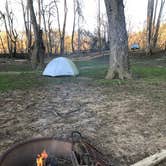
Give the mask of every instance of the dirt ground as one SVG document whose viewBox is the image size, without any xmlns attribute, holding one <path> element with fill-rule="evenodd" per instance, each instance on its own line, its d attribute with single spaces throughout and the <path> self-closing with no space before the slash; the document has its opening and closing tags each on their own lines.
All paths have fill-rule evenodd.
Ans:
<svg viewBox="0 0 166 166">
<path fill-rule="evenodd" d="M 74 82 L 69 82 L 59 85 L 51 85 L 47 87 L 23 91 L 19 90 L 8 92 L 0 93 L 0 155 L 13 144 L 34 137 L 47 136 L 64 137 L 68 137 L 73 130 L 81 131 L 83 136 L 88 137 L 98 149 L 99 148 L 112 161 L 112 165 L 121 166 L 127 166 L 162 149 L 166 149 L 166 98 L 160 98 L 160 94 L 165 92 L 166 88 L 166 84 L 160 85 L 159 87 L 155 85 L 149 85 L 151 90 L 147 89 L 144 93 L 140 92 L 142 87 L 133 87 L 137 89 L 132 89 L 131 85 L 110 88 L 106 87 L 93 86 L 90 84 L 91 80 L 88 81 L 85 79 L 78 77 L 78 81 Z M 138 92 L 133 94 L 132 90 Z"/>
</svg>

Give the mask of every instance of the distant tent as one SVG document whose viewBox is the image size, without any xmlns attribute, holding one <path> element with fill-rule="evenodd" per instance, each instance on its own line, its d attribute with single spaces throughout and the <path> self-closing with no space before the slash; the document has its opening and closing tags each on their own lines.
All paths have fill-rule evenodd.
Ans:
<svg viewBox="0 0 166 166">
<path fill-rule="evenodd" d="M 132 50 L 137 49 L 139 49 L 140 48 L 138 44 L 136 43 L 134 44 L 132 44 L 131 47 Z"/>
<path fill-rule="evenodd" d="M 56 58 L 50 61 L 47 65 L 44 71 L 43 70 L 43 75 L 48 76 L 75 76 L 79 74 L 79 72 L 76 66 L 70 59 L 63 57 L 60 57 Z"/>
</svg>

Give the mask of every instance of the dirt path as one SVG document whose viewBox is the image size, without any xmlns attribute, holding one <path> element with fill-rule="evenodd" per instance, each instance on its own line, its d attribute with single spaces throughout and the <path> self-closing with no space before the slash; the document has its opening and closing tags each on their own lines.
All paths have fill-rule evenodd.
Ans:
<svg viewBox="0 0 166 166">
<path fill-rule="evenodd" d="M 93 87 L 87 82 L 82 80 L 81 82 L 73 83 L 67 83 L 60 85 L 55 85 L 42 89 L 37 89 L 26 91 L 17 90 L 17 91 L 2 93 L 0 95 L 0 154 L 3 152 L 13 144 L 32 137 L 45 136 L 68 137 L 73 130 L 77 130 L 81 131 L 83 135 L 87 136 L 104 153 L 109 156 L 113 163 L 117 166 L 121 165 L 126 166 L 166 147 L 166 101 L 162 98 L 158 104 L 145 95 L 141 94 L 133 94 L 124 89 L 124 86 L 117 89 L 98 87 Z M 160 86 L 160 91 L 166 89 L 165 85 Z M 153 89 L 153 94 L 156 94 L 159 89 Z"/>
</svg>

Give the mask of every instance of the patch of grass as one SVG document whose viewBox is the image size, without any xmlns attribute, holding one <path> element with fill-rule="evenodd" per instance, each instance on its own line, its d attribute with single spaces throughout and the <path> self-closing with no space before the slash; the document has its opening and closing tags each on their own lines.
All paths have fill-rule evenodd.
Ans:
<svg viewBox="0 0 166 166">
<path fill-rule="evenodd" d="M 91 78 L 90 82 L 87 78 L 88 83 L 91 83 L 92 85 L 103 86 L 119 86 L 117 87 L 124 86 L 128 86 L 129 84 L 129 89 L 133 89 L 143 84 L 146 86 L 149 84 L 158 85 L 160 85 L 160 83 L 164 83 L 166 80 L 166 68 L 159 66 L 150 66 L 140 65 L 142 64 L 136 65 L 137 64 L 132 65 L 132 72 L 134 76 L 134 80 L 123 80 L 125 81 L 117 80 L 106 80 L 105 78 L 108 68 L 108 61 L 106 64 L 102 59 L 98 60 L 95 59 L 88 61 L 79 61 L 75 62 L 80 72 L 80 74 L 78 77 L 84 77 Z M 21 64 L 22 65 L 9 65 L 8 73 L 2 72 L 0 74 L 0 91 L 4 91 L 18 89 L 24 89 L 43 86 L 47 86 L 51 84 L 63 84 L 63 83 L 80 81 L 81 80 L 76 77 L 45 77 L 41 75 L 41 72 L 35 72 L 30 70 L 30 66 Z M 8 66 L 7 64 L 6 69 Z M 15 71 L 17 72 L 12 72 Z"/>
<path fill-rule="evenodd" d="M 0 66 L 0 70 L 1 72 L 16 71 L 20 71 L 24 72 L 28 71 L 32 71 L 32 69 L 30 65 L 28 64 L 20 64 L 22 65 L 14 64 L 7 64 L 9 65 L 4 64 L 6 65 L 2 64 Z"/>
<path fill-rule="evenodd" d="M 150 81 L 150 80 L 154 81 L 156 80 L 161 81 L 166 80 L 166 68 L 162 67 L 152 67 L 146 66 L 148 67 L 142 66 L 133 66 L 132 69 L 133 74 L 137 76 L 135 77 L 141 78 L 139 79 L 144 79 L 146 81 Z"/>
<path fill-rule="evenodd" d="M 35 88 L 43 86 L 48 86 L 52 84 L 62 84 L 66 82 L 72 82 L 77 81 L 77 78 L 75 77 L 47 77 L 40 75 L 42 74 L 38 72 L 28 73 L 23 72 L 19 74 L 0 74 L 0 91 L 5 91 L 18 89 L 22 89 L 22 90 L 30 88 Z"/>
<path fill-rule="evenodd" d="M 95 79 L 103 79 L 105 77 L 107 70 L 107 68 L 105 67 L 94 67 L 96 68 L 82 69 L 80 71 L 80 76 L 85 77 L 89 77 Z"/>
<path fill-rule="evenodd" d="M 0 90 L 3 91 L 9 90 L 22 89 L 27 89 L 27 88 L 40 86 L 41 83 L 42 85 L 42 82 L 38 80 L 39 76 L 37 74 L 33 73 L 30 74 L 26 73 L 22 73 L 20 74 L 1 74 L 0 77 Z"/>
</svg>

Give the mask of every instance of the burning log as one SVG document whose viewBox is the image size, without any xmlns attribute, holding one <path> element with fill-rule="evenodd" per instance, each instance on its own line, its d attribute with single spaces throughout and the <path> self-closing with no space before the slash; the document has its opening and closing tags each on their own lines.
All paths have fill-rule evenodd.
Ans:
<svg viewBox="0 0 166 166">
<path fill-rule="evenodd" d="M 46 160 L 48 157 L 48 155 L 44 149 L 42 153 L 37 155 L 36 162 L 37 166 L 45 166 L 46 164 Z"/>
<path fill-rule="evenodd" d="M 34 166 L 65 166 L 63 165 L 73 166 L 70 164 L 72 164 L 71 162 L 66 160 L 62 158 L 58 158 L 54 156 L 48 155 L 46 151 L 47 150 L 43 150 L 43 151 L 42 153 L 37 155 L 36 161 L 36 165 Z"/>
</svg>

